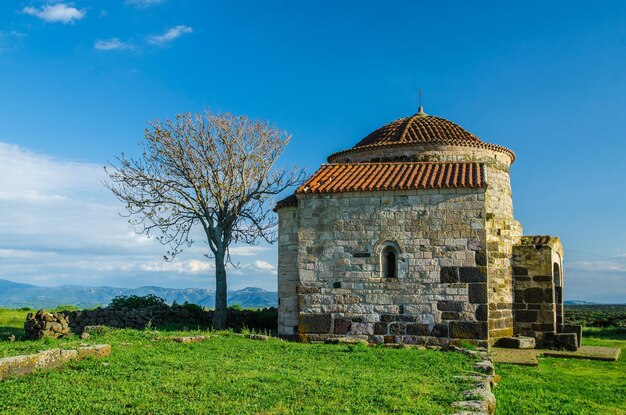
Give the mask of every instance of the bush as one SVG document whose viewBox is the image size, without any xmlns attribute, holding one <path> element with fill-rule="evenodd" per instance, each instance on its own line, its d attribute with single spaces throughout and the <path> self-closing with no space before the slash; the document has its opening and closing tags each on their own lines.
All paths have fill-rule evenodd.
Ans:
<svg viewBox="0 0 626 415">
<path fill-rule="evenodd" d="M 153 294 L 151 294 L 144 296 L 136 296 L 138 295 L 124 296 L 125 295 L 116 296 L 111 302 L 109 306 L 114 307 L 140 308 L 152 306 L 166 305 L 165 300 Z"/>
<path fill-rule="evenodd" d="M 182 306 L 182 307 L 190 311 L 191 312 L 197 312 L 195 313 L 203 312 L 204 310 L 202 306 L 192 303 L 190 303 L 187 301 L 186 300 Z"/>
</svg>

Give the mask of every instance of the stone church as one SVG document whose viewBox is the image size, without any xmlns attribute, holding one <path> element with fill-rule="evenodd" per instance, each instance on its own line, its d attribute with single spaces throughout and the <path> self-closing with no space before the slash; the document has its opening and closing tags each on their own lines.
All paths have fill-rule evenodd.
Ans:
<svg viewBox="0 0 626 415">
<path fill-rule="evenodd" d="M 349 149 L 335 153 L 292 195 L 278 202 L 275 209 L 279 218 L 278 279 L 279 335 L 304 341 L 322 341 L 332 337 L 350 336 L 374 342 L 435 345 L 458 344 L 463 341 L 483 346 L 493 345 L 498 339 L 518 335 L 534 337 L 538 345 L 550 345 L 563 327 L 563 252 L 559 238 L 548 236 L 523 236 L 521 223 L 514 219 L 509 171 L 516 155 L 510 149 L 485 142 L 451 121 L 427 114 L 420 108 L 417 114 L 394 121 L 374 131 Z"/>
</svg>

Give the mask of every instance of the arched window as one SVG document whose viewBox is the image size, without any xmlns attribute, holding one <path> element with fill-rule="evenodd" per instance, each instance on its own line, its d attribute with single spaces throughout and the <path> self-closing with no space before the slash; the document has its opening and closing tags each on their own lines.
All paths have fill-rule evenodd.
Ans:
<svg viewBox="0 0 626 415">
<path fill-rule="evenodd" d="M 561 286 L 561 282 L 560 269 L 559 264 L 556 262 L 554 262 L 553 267 L 553 272 L 554 284 L 556 287 L 560 287 Z"/>
<path fill-rule="evenodd" d="M 563 316 L 563 302 L 562 271 L 559 262 L 553 262 L 554 301 L 555 303 L 554 307 L 556 316 L 556 324 L 559 325 L 563 324 L 564 321 Z"/>
<path fill-rule="evenodd" d="M 380 258 L 381 272 L 381 276 L 385 278 L 398 278 L 398 256 L 399 252 L 397 247 L 395 243 L 385 243 L 381 251 Z"/>
<path fill-rule="evenodd" d="M 394 278 L 397 277 L 396 266 L 396 257 L 394 252 L 390 250 L 387 254 L 387 264 L 386 277 Z"/>
<path fill-rule="evenodd" d="M 555 302 L 557 305 L 561 304 L 563 300 L 562 295 L 562 280 L 561 276 L 560 267 L 558 263 L 554 261 L 553 268 L 553 276 L 555 296 Z M 557 315 L 561 314 L 557 312 Z"/>
</svg>

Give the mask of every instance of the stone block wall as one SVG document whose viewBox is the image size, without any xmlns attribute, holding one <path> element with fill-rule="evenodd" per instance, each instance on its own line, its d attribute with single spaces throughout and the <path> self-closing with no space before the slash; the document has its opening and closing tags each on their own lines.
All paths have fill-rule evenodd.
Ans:
<svg viewBox="0 0 626 415">
<path fill-rule="evenodd" d="M 317 195 L 299 195 L 298 222 L 297 289 L 299 340 L 312 341 L 339 335 L 362 336 L 373 342 L 427 342 L 445 343 L 453 339 L 465 339 L 485 344 L 488 336 L 487 310 L 488 304 L 486 266 L 485 189 L 426 189 L 416 191 L 361 192 Z M 381 278 L 380 251 L 386 242 L 396 243 L 399 249 L 397 278 Z M 280 210 L 281 221 L 285 209 Z"/>
<path fill-rule="evenodd" d="M 278 229 L 279 238 L 278 251 L 278 307 L 279 311 L 278 316 L 278 331 L 279 335 L 289 338 L 297 336 L 298 314 L 298 301 L 297 297 L 298 277 L 297 263 L 298 253 L 298 209 L 295 207 L 285 207 L 280 210 Z"/>
<path fill-rule="evenodd" d="M 514 332 L 513 309 L 513 296 L 512 263 L 513 246 L 519 243 L 522 232 L 521 224 L 515 220 L 513 214 L 512 195 L 508 170 L 492 167 L 485 169 L 489 186 L 486 193 L 487 264 L 489 285 L 488 289 L 489 293 L 489 337 L 492 345 L 498 338 L 512 336 Z"/>
<path fill-rule="evenodd" d="M 520 335 L 534 337 L 538 346 L 553 345 L 557 329 L 556 322 L 555 297 L 552 269 L 552 260 L 553 248 L 548 245 L 516 245 L 513 251 L 514 307 L 515 334 Z"/>
</svg>

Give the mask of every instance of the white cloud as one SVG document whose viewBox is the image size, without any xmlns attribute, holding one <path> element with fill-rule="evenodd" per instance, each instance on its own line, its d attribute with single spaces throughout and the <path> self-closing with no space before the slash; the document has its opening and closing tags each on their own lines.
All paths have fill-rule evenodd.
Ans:
<svg viewBox="0 0 626 415">
<path fill-rule="evenodd" d="M 276 267 L 268 262 L 267 261 L 259 260 L 255 260 L 252 267 L 255 270 L 261 272 L 268 272 L 275 273 L 276 271 Z"/>
<path fill-rule="evenodd" d="M 168 263 L 162 259 L 167 249 L 154 239 L 137 233 L 118 212 L 123 211 L 123 206 L 102 183 L 106 176 L 101 165 L 71 162 L 33 152 L 16 145 L 0 142 L 0 277 L 20 282 L 47 285 L 67 284 L 136 287 L 144 285 L 156 285 L 178 288 L 194 287 L 214 288 L 214 262 L 203 255 L 209 252 L 200 229 L 193 234 L 196 244 Z M 270 290 L 276 290 L 276 276 L 271 263 L 275 261 L 275 250 L 267 246 L 251 246 L 240 245 L 230 248 L 234 263 L 241 263 L 241 269 L 228 268 L 229 288 L 235 289 L 254 286 Z"/>
<path fill-rule="evenodd" d="M 165 1 L 163 0 L 126 0 L 125 3 L 134 7 L 139 8 L 144 8 L 152 6 L 163 3 Z"/>
<path fill-rule="evenodd" d="M 148 38 L 148 42 L 154 44 L 163 45 L 174 40 L 184 34 L 189 33 L 193 33 L 193 29 L 191 27 L 183 25 L 179 25 L 174 27 L 167 30 L 164 34 L 160 35 L 153 35 Z"/>
<path fill-rule="evenodd" d="M 57 254 L 54 252 L 40 251 L 36 251 L 24 249 L 0 249 L 0 258 L 28 258 L 47 257 L 54 256 Z"/>
<path fill-rule="evenodd" d="M 0 30 L 0 52 L 8 49 L 16 44 L 19 40 L 25 36 L 23 33 L 12 30 L 13 31 Z"/>
<path fill-rule="evenodd" d="M 170 272 L 186 274 L 192 274 L 203 273 L 207 274 L 215 268 L 211 263 L 197 260 L 193 260 L 179 261 L 175 260 L 171 262 L 160 261 L 162 262 L 151 262 L 138 265 L 140 269 L 147 272 Z"/>
<path fill-rule="evenodd" d="M 79 10 L 76 8 L 63 3 L 59 3 L 55 4 L 46 5 L 40 8 L 30 7 L 24 7 L 23 12 L 30 15 L 35 16 L 47 22 L 58 22 L 66 24 L 83 19 L 87 13 L 83 10 Z"/>
<path fill-rule="evenodd" d="M 262 246 L 249 246 L 243 245 L 245 246 L 234 246 L 229 248 L 230 254 L 234 256 L 255 256 L 259 254 L 268 250 L 268 247 Z"/>
<path fill-rule="evenodd" d="M 106 40 L 101 40 L 99 39 L 95 41 L 94 46 L 95 49 L 104 51 L 119 50 L 130 49 L 134 49 L 134 46 L 130 43 L 122 41 L 118 38 L 113 38 Z"/>
<path fill-rule="evenodd" d="M 604 260 L 602 261 L 579 261 L 569 264 L 569 268 L 573 270 L 592 272 L 626 272 L 626 263 L 619 260 L 615 261 L 609 260 Z"/>
</svg>

